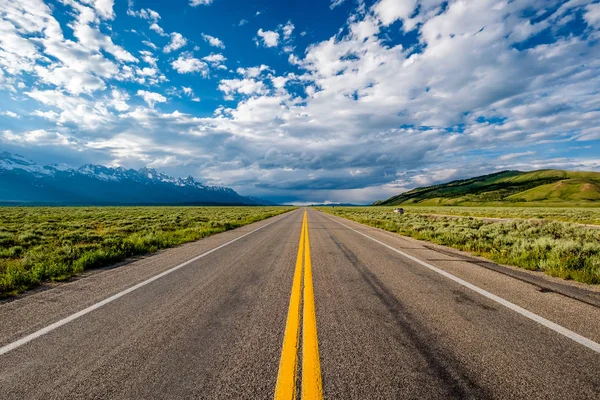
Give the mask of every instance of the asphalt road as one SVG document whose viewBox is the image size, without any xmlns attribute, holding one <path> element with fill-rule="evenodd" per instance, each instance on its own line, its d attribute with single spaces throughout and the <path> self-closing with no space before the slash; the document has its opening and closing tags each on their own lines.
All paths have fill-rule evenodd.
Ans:
<svg viewBox="0 0 600 400">
<path fill-rule="evenodd" d="M 307 235 L 312 268 L 306 264 L 306 253 L 302 250 L 303 210 L 296 211 L 154 255 L 117 268 L 94 272 L 75 281 L 0 304 L 0 399 L 189 399 L 270 399 L 274 396 L 287 326 L 296 324 L 290 304 L 295 273 L 301 272 L 304 291 L 298 294 L 299 334 L 291 332 L 291 343 L 297 342 L 297 367 L 292 384 L 299 395 L 309 373 L 317 371 L 314 364 L 304 369 L 306 342 L 315 347 L 320 376 L 325 399 L 447 399 L 451 398 L 546 399 L 600 399 L 600 341 L 600 308 L 474 264 L 461 253 L 384 232 L 308 209 Z M 310 333 L 311 297 L 315 307 L 316 333 Z M 306 288 L 308 281 L 313 283 L 314 293 Z"/>
</svg>

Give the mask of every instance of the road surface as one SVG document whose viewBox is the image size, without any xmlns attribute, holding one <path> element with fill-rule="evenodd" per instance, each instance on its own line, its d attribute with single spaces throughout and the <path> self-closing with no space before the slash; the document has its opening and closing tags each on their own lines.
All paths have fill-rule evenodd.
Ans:
<svg viewBox="0 0 600 400">
<path fill-rule="evenodd" d="M 104 270 L 59 286 L 0 304 L 0 399 L 264 399 L 294 397 L 340 399 L 448 399 L 452 398 L 495 399 L 600 399 L 600 308 L 593 306 L 465 261 L 455 253 L 312 210 L 298 210 L 154 255 L 118 268 Z"/>
</svg>

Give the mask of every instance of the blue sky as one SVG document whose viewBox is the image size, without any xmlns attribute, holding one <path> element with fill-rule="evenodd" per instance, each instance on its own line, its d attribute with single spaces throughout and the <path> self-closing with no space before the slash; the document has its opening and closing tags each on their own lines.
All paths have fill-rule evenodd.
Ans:
<svg viewBox="0 0 600 400">
<path fill-rule="evenodd" d="M 508 169 L 528 170 L 542 168 L 600 170 L 600 4 L 596 1 L 483 0 L 461 1 L 417 0 L 250 1 L 210 0 L 135 1 L 103 0 L 0 0 L 0 149 L 20 154 L 41 164 L 62 163 L 77 166 L 88 163 L 139 168 L 146 165 L 176 176 L 192 175 L 203 183 L 231 187 L 242 193 L 281 202 L 371 202 L 414 187 Z"/>
</svg>

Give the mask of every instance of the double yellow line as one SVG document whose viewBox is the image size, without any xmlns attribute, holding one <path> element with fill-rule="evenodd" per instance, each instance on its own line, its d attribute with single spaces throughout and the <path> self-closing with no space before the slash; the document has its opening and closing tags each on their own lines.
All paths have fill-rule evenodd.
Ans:
<svg viewBox="0 0 600 400">
<path fill-rule="evenodd" d="M 300 334 L 300 308 L 302 292 L 302 284 L 303 260 L 304 262 L 304 297 L 302 322 L 302 358 L 301 399 L 306 400 L 319 400 L 323 398 L 322 384 L 317 333 L 315 305 L 309 242 L 307 214 L 304 210 L 304 215 L 299 246 L 286 325 L 277 382 L 274 396 L 275 400 L 295 400 L 297 392 L 296 384 L 297 376 L 299 338 Z"/>
</svg>

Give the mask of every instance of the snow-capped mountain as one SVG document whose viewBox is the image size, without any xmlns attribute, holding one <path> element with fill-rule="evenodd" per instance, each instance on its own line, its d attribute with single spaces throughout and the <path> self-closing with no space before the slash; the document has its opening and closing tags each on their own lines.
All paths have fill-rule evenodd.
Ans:
<svg viewBox="0 0 600 400">
<path fill-rule="evenodd" d="M 25 171 L 34 175 L 39 176 L 48 175 L 52 173 L 50 168 L 46 168 L 38 166 L 37 164 L 19 155 L 15 155 L 7 152 L 2 152 L 4 153 L 0 153 L 0 170 L 10 171 L 13 170 L 20 170 Z"/>
<path fill-rule="evenodd" d="M 19 155 L 3 152 L 0 156 L 0 202 L 64 204 L 241 204 L 254 205 L 264 203 L 257 199 L 242 196 L 229 188 L 203 185 L 190 176 L 186 178 L 176 178 L 147 167 L 138 170 L 87 164 L 77 169 L 55 164 L 46 166 L 41 166 Z"/>
</svg>

